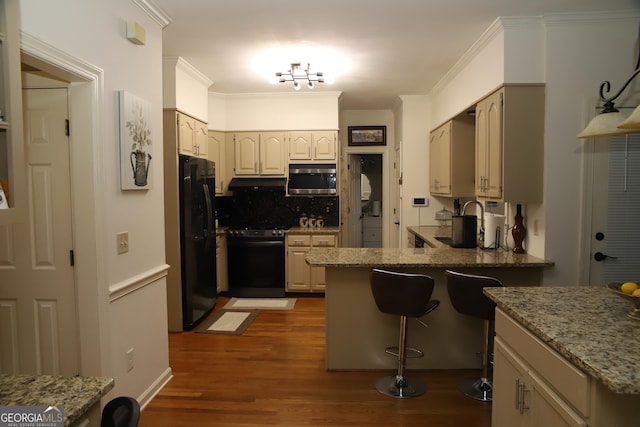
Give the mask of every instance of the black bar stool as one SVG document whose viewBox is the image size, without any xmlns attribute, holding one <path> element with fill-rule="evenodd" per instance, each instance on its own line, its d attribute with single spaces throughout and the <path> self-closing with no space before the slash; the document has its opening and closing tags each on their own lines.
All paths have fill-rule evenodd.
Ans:
<svg viewBox="0 0 640 427">
<path fill-rule="evenodd" d="M 395 376 L 387 376 L 380 378 L 376 381 L 376 389 L 380 392 L 391 397 L 402 398 L 418 397 L 426 391 L 426 385 L 418 379 L 404 377 L 404 372 L 407 355 L 407 351 L 413 352 L 413 357 L 422 357 L 424 352 L 406 346 L 407 326 L 407 317 L 419 318 L 431 312 L 439 305 L 439 300 L 430 300 L 434 287 L 434 282 L 432 278 L 425 275 L 394 272 L 378 269 L 374 269 L 371 274 L 370 281 L 373 296 L 378 309 L 385 314 L 400 315 L 400 335 L 397 351 L 394 351 L 395 347 L 390 347 L 385 350 L 398 358 L 397 372 Z"/>
<path fill-rule="evenodd" d="M 489 373 L 490 359 L 492 352 L 495 315 L 495 303 L 482 292 L 484 287 L 502 287 L 502 283 L 498 280 L 491 277 L 465 274 L 446 270 L 447 288 L 451 303 L 457 312 L 484 320 L 484 345 L 482 373 L 482 378 L 463 379 L 459 385 L 459 389 L 468 396 L 481 401 L 488 402 L 492 400 L 492 379 Z"/>
</svg>

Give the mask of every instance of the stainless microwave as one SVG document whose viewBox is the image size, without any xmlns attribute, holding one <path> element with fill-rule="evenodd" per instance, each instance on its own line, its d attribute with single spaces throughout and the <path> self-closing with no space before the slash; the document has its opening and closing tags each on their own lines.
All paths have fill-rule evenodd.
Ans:
<svg viewBox="0 0 640 427">
<path fill-rule="evenodd" d="M 336 164 L 289 164 L 288 194 L 293 195 L 333 195 L 337 194 Z"/>
</svg>

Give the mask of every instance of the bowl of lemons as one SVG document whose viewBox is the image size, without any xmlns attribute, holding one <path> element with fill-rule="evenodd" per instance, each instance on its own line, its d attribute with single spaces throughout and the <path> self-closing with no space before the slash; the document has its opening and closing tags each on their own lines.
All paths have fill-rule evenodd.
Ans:
<svg viewBox="0 0 640 427">
<path fill-rule="evenodd" d="M 634 308 L 630 310 L 627 314 L 628 317 L 638 320 L 640 320 L 640 284 L 632 281 L 628 281 L 626 282 L 612 282 L 607 284 L 607 288 L 613 293 L 633 303 L 634 303 Z"/>
</svg>

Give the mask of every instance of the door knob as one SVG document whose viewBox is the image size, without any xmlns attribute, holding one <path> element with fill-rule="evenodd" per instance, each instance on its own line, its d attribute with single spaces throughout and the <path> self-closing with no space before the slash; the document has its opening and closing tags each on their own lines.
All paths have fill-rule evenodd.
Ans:
<svg viewBox="0 0 640 427">
<path fill-rule="evenodd" d="M 602 261 L 608 258 L 613 259 L 617 259 L 617 257 L 610 256 L 602 253 L 603 252 L 596 252 L 594 255 L 594 259 L 597 261 Z"/>
</svg>

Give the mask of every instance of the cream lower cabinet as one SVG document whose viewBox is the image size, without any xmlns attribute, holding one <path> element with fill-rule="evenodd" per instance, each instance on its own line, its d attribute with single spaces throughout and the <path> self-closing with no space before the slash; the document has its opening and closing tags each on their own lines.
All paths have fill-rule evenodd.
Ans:
<svg viewBox="0 0 640 427">
<path fill-rule="evenodd" d="M 216 235 L 216 269 L 217 291 L 218 293 L 228 291 L 228 277 L 227 254 L 227 250 L 226 237 L 223 233 L 223 235 Z"/>
<path fill-rule="evenodd" d="M 499 338 L 495 343 L 494 360 L 494 366 L 501 366 L 494 373 L 494 405 L 492 414 L 493 426 L 515 427 L 520 426 L 539 426 L 570 427 L 587 426 L 587 422 L 558 394 L 540 378 L 531 371 L 529 366 L 506 346 Z"/>
<path fill-rule="evenodd" d="M 331 234 L 314 234 L 312 235 L 287 235 L 287 291 L 292 292 L 324 292 L 326 283 L 325 274 L 325 269 L 321 267 L 312 267 L 306 263 L 305 257 L 312 247 L 337 247 L 337 239 L 335 235 Z"/>
<path fill-rule="evenodd" d="M 501 310 L 496 309 L 496 333 L 494 353 L 492 420 L 492 427 L 587 427 L 632 426 L 637 424 L 640 419 L 640 395 L 616 394 L 599 381 L 586 374 L 565 358 L 536 337 Z"/>
</svg>

